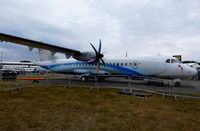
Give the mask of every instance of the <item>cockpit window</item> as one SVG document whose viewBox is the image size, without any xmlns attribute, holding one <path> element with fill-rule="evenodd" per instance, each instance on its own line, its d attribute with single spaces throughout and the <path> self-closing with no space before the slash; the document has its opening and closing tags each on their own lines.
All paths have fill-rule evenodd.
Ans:
<svg viewBox="0 0 200 131">
<path fill-rule="evenodd" d="M 171 59 L 171 62 L 174 63 L 181 63 L 181 61 L 177 59 Z"/>
<path fill-rule="evenodd" d="M 176 63 L 176 60 L 175 59 L 171 59 L 171 63 Z"/>
<path fill-rule="evenodd" d="M 166 63 L 170 63 L 170 59 L 168 59 L 167 58 Z"/>
<path fill-rule="evenodd" d="M 180 60 L 176 59 L 177 64 L 178 63 L 182 63 Z"/>
<path fill-rule="evenodd" d="M 166 63 L 183 63 L 177 59 L 168 59 L 167 58 Z"/>
</svg>

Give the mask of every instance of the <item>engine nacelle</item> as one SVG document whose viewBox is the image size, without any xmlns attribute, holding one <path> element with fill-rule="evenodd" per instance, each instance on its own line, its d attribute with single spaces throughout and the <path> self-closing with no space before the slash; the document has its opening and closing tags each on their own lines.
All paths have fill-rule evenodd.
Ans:
<svg viewBox="0 0 200 131">
<path fill-rule="evenodd" d="M 96 57 L 96 54 L 93 52 L 82 52 L 81 55 L 73 55 L 73 58 L 77 60 L 84 61 L 88 61 Z"/>
</svg>

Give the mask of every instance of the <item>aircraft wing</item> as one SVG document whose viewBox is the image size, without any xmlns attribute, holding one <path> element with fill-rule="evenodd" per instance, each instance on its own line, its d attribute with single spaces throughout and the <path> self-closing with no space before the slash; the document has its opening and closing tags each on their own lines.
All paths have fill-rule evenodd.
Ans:
<svg viewBox="0 0 200 131">
<path fill-rule="evenodd" d="M 53 45 L 46 43 L 32 40 L 19 37 L 6 34 L 2 33 L 0 33 L 0 41 L 3 42 L 3 41 L 8 42 L 14 43 L 22 45 L 28 46 L 30 51 L 34 48 L 38 48 L 43 49 L 50 50 L 52 55 L 53 55 L 57 52 L 64 53 L 66 56 L 68 58 L 73 55 L 81 55 L 81 52 L 76 50 L 71 49 L 58 46 Z"/>
</svg>

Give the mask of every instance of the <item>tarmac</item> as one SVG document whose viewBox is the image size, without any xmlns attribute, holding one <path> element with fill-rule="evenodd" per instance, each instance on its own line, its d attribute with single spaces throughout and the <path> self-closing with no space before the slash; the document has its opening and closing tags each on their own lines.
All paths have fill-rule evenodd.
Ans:
<svg viewBox="0 0 200 131">
<path fill-rule="evenodd" d="M 98 82 L 93 80 L 91 80 L 88 82 L 81 82 L 79 78 L 72 78 L 68 79 L 49 79 L 49 84 L 63 85 L 68 84 L 74 85 L 89 86 L 97 86 L 107 88 L 129 88 L 145 90 L 158 91 L 163 92 L 167 92 L 173 90 L 173 92 L 182 93 L 191 93 L 200 94 L 200 81 L 198 80 L 182 80 L 181 87 L 176 87 L 170 88 L 169 86 L 165 85 L 165 86 L 147 85 L 144 80 L 131 80 L 129 83 L 129 80 L 122 78 L 109 78 L 102 82 Z"/>
</svg>

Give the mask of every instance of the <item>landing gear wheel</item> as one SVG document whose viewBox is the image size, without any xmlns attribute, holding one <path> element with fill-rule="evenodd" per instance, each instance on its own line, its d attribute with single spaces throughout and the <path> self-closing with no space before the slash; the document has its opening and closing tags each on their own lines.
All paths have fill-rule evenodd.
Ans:
<svg viewBox="0 0 200 131">
<path fill-rule="evenodd" d="M 100 82 L 104 82 L 105 80 L 105 78 L 103 77 L 99 77 L 98 80 Z"/>
<path fill-rule="evenodd" d="M 86 82 L 87 80 L 86 76 L 81 76 L 81 82 Z"/>
<path fill-rule="evenodd" d="M 180 82 L 177 82 L 173 85 L 176 87 L 180 87 L 181 86 Z"/>
</svg>

